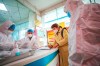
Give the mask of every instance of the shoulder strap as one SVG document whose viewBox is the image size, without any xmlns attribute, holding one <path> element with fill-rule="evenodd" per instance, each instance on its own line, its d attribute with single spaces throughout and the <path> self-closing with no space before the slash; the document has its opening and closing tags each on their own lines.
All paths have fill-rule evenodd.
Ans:
<svg viewBox="0 0 100 66">
<path fill-rule="evenodd" d="M 61 30 L 61 35 L 63 38 L 63 33 L 64 29 L 67 30 L 65 27 Z"/>
</svg>

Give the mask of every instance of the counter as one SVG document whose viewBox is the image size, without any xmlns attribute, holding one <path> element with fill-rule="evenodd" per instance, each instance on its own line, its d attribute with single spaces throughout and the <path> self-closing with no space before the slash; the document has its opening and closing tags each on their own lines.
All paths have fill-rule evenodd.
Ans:
<svg viewBox="0 0 100 66">
<path fill-rule="evenodd" d="M 41 50 L 36 50 L 34 54 L 34 55 L 31 56 L 17 61 L 4 65 L 7 66 L 57 66 L 58 63 L 59 65 L 58 54 L 58 49 L 57 48 L 55 49 Z"/>
</svg>

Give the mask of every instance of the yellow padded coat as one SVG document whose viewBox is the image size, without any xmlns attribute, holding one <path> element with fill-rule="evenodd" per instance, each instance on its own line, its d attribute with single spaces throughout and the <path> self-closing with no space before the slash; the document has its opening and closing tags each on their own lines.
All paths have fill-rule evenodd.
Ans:
<svg viewBox="0 0 100 66">
<path fill-rule="evenodd" d="M 63 38 L 61 35 L 62 28 L 60 28 L 60 31 L 59 29 L 58 34 L 55 34 L 55 38 L 54 36 L 55 40 L 54 44 L 59 44 L 59 48 L 58 46 L 59 52 L 59 60 L 60 66 L 68 66 L 68 32 L 65 28 L 63 31 Z"/>
</svg>

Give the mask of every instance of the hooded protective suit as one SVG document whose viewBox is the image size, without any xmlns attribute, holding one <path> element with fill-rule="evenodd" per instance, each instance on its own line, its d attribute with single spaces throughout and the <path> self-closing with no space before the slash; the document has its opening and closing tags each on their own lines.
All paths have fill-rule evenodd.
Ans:
<svg viewBox="0 0 100 66">
<path fill-rule="evenodd" d="M 70 11 L 71 15 L 70 25 L 69 30 L 69 66 L 100 66 L 100 34 L 99 36 L 100 32 L 100 18 L 99 20 L 100 16 L 100 4 L 82 4 L 81 0 L 67 0 L 67 2 L 65 8 L 66 10 L 64 11 Z"/>
<path fill-rule="evenodd" d="M 7 21 L 3 23 L 0 27 L 0 51 L 1 55 L 0 53 L 1 57 L 3 55 L 7 55 L 6 51 L 11 51 L 13 49 L 14 43 L 14 42 L 11 35 L 10 36 L 10 31 L 9 33 L 8 28 L 12 25 L 14 24 L 10 21 Z M 4 51 L 4 52 L 3 53 L 3 51 Z M 8 53 L 8 55 L 9 55 L 9 54 Z"/>
<path fill-rule="evenodd" d="M 17 41 L 17 43 L 19 47 L 19 48 L 24 49 L 37 49 L 38 47 L 37 42 L 34 36 L 32 36 L 31 40 L 28 36 L 27 34 L 26 37 L 22 39 Z"/>
</svg>

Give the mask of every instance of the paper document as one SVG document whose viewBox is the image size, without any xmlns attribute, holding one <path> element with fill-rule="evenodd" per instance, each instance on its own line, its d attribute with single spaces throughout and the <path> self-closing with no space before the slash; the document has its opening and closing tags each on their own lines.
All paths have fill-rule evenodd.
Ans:
<svg viewBox="0 0 100 66">
<path fill-rule="evenodd" d="M 50 50 L 50 48 L 48 47 L 42 47 L 38 49 L 42 50 Z"/>
</svg>

